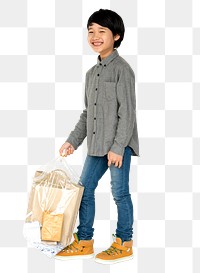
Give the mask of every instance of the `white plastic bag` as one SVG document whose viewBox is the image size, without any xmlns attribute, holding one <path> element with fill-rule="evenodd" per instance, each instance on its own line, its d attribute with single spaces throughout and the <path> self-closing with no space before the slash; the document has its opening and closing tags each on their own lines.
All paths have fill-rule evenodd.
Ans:
<svg viewBox="0 0 200 273">
<path fill-rule="evenodd" d="M 45 254 L 50 257 L 54 256 L 70 243 L 71 241 L 84 188 L 81 184 L 80 178 L 76 173 L 69 165 L 66 161 L 65 158 L 60 156 L 43 166 L 37 169 L 34 176 L 31 190 L 29 194 L 29 199 L 26 217 L 23 232 L 24 236 L 30 244 L 42 251 Z"/>
</svg>

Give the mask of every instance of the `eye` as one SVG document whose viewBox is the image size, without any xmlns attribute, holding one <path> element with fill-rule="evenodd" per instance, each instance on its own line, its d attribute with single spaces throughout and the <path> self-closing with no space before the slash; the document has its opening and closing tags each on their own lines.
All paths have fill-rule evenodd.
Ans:
<svg viewBox="0 0 200 273">
<path fill-rule="evenodd" d="M 88 33 L 90 34 L 94 32 L 90 31 Z"/>
<path fill-rule="evenodd" d="M 105 31 L 100 31 L 100 33 L 105 33 Z"/>
</svg>

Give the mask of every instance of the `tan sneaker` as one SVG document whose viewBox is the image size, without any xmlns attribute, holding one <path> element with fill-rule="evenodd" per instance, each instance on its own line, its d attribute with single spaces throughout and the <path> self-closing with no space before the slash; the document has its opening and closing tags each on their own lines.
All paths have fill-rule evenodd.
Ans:
<svg viewBox="0 0 200 273">
<path fill-rule="evenodd" d="M 72 259 L 83 259 L 92 258 L 94 255 L 93 245 L 94 241 L 93 239 L 91 240 L 79 240 L 77 234 L 78 233 L 74 233 L 74 238 L 75 240 L 69 245 L 60 252 L 55 256 L 55 259 L 65 260 Z"/>
<path fill-rule="evenodd" d="M 120 238 L 116 237 L 115 236 L 115 240 L 111 246 L 106 250 L 96 255 L 95 260 L 96 262 L 104 264 L 113 264 L 115 263 L 129 260 L 133 258 L 133 249 L 132 251 L 133 242 L 132 240 L 128 241 L 125 241 L 122 245 L 122 241 Z"/>
</svg>

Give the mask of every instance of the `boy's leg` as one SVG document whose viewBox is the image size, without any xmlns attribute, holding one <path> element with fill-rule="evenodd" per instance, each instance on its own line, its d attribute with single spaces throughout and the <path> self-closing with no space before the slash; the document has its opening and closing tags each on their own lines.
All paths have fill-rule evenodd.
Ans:
<svg viewBox="0 0 200 273">
<path fill-rule="evenodd" d="M 93 247 L 94 239 L 92 239 L 93 235 L 93 230 L 94 232 L 93 226 L 95 211 L 95 205 L 94 192 L 98 184 L 98 182 L 108 168 L 107 154 L 103 157 L 91 156 L 87 155 L 82 172 L 80 179 L 84 187 L 84 190 L 80 206 L 79 213 L 79 221 L 78 232 L 73 234 L 74 236 L 74 241 L 55 256 L 56 259 L 65 260 L 79 258 L 84 259 L 93 257 L 94 253 Z"/>
<path fill-rule="evenodd" d="M 77 227 L 78 231 L 77 233 L 79 240 L 91 240 L 93 236 L 94 229 L 93 227 L 95 212 L 95 200 L 94 193 L 100 179 L 106 171 L 108 168 L 108 164 L 107 155 L 106 155 L 102 157 L 95 156 L 91 156 L 87 155 L 82 172 L 81 177 L 81 182 L 84 186 L 84 190 L 79 211 L 79 226 Z"/>
<path fill-rule="evenodd" d="M 133 206 L 130 193 L 129 190 L 129 175 L 131 159 L 132 149 L 128 146 L 127 146 L 124 153 L 123 160 L 121 168 L 116 167 L 112 164 L 110 167 L 111 177 L 111 186 L 113 198 L 117 206 L 118 215 L 118 219 L 116 232 L 116 236 L 120 238 L 121 238 L 122 242 L 126 241 L 130 241 L 132 239 L 133 231 L 133 223 L 134 219 L 133 214 Z"/>
<path fill-rule="evenodd" d="M 110 166 L 111 178 L 111 187 L 114 200 L 117 206 L 118 214 L 118 219 L 115 239 L 111 246 L 107 249 L 96 255 L 95 260 L 97 262 L 105 264 L 111 264 L 132 259 L 133 257 L 133 252 L 132 247 L 133 243 L 132 239 L 133 229 L 133 206 L 130 193 L 129 192 L 129 176 L 131 157 L 133 153 L 131 148 L 127 146 L 124 153 L 122 164 L 121 168 L 115 167 L 114 163 Z"/>
</svg>

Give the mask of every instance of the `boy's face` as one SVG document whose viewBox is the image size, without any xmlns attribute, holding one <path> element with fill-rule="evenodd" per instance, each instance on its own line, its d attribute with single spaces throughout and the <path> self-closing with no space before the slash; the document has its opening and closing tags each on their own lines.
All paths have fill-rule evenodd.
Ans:
<svg viewBox="0 0 200 273">
<path fill-rule="evenodd" d="M 118 40 L 120 37 L 119 35 L 113 36 L 113 34 L 111 30 L 98 24 L 94 23 L 88 28 L 88 42 L 89 44 L 95 52 L 99 53 L 102 59 L 107 57 L 108 56 L 113 52 L 114 48 L 114 42 Z"/>
</svg>

